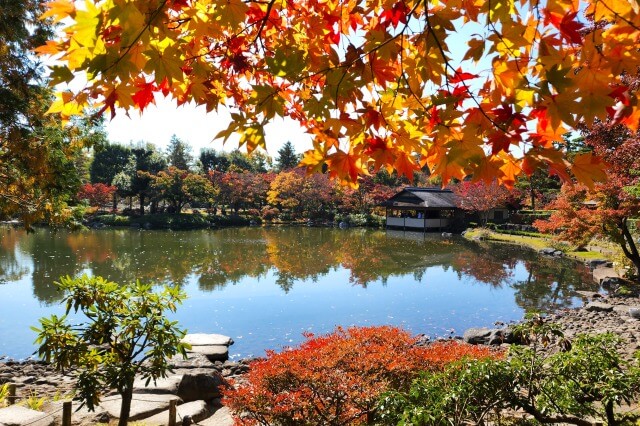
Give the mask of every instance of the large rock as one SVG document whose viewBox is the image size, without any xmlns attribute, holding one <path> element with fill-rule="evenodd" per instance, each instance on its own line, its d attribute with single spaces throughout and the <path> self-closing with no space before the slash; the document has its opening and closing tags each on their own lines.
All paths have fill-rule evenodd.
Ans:
<svg viewBox="0 0 640 426">
<path fill-rule="evenodd" d="M 225 361 L 229 358 L 228 351 L 228 347 L 234 343 L 230 337 L 218 334 L 213 334 L 196 333 L 187 335 L 181 340 L 185 343 L 191 344 L 191 349 L 186 350 L 189 353 L 197 353 L 205 355 L 210 361 Z"/>
<path fill-rule="evenodd" d="M 234 342 L 230 337 L 219 334 L 192 333 L 194 334 L 188 334 L 181 340 L 185 343 L 187 343 L 193 346 L 231 346 Z"/>
<path fill-rule="evenodd" d="M 610 267 L 601 266 L 594 269 L 592 272 L 593 277 L 596 282 L 602 284 L 605 279 L 609 278 L 613 278 L 618 279 L 618 273 L 614 268 Z"/>
<path fill-rule="evenodd" d="M 234 426 L 234 421 L 230 409 L 227 407 L 221 407 L 210 417 L 198 423 L 201 426 Z"/>
<path fill-rule="evenodd" d="M 170 400 L 174 399 L 178 399 L 178 404 L 183 403 L 176 395 L 134 393 L 131 405 L 129 420 L 134 421 L 144 419 L 158 413 L 169 409 Z M 122 400 L 119 395 L 105 398 L 102 400 L 100 405 L 107 411 L 110 417 L 115 418 L 119 418 Z"/>
<path fill-rule="evenodd" d="M 592 269 L 598 268 L 601 267 L 611 267 L 612 265 L 613 264 L 609 261 L 604 259 L 591 259 L 585 261 L 585 264 Z"/>
<path fill-rule="evenodd" d="M 640 319 L 640 307 L 630 307 L 628 311 L 630 317 L 637 319 Z"/>
<path fill-rule="evenodd" d="M 190 418 L 192 422 L 200 424 L 200 421 L 204 420 L 211 414 L 211 410 L 205 401 L 193 401 L 177 406 L 176 415 L 177 424 L 181 424 L 181 419 Z M 144 426 L 165 426 L 169 424 L 169 410 L 167 410 L 150 417 L 143 420 Z"/>
<path fill-rule="evenodd" d="M 170 366 L 173 370 L 180 369 L 188 369 L 215 368 L 215 364 L 210 360 L 203 354 L 193 352 L 187 353 L 187 358 L 185 358 L 180 355 L 172 357 L 168 361 Z"/>
<path fill-rule="evenodd" d="M 483 326 L 482 328 L 471 328 L 465 331 L 463 335 L 463 339 L 466 343 L 473 344 L 484 344 L 488 342 L 490 335 L 491 337 L 492 330 Z"/>
<path fill-rule="evenodd" d="M 588 304 L 587 304 L 584 309 L 591 312 L 609 312 L 613 311 L 614 306 L 609 304 L 598 302 L 592 302 Z"/>
<path fill-rule="evenodd" d="M 222 345 L 216 345 L 214 346 L 192 346 L 192 348 L 186 351 L 189 353 L 196 353 L 204 355 L 207 359 L 213 362 L 218 361 L 226 361 L 229 357 L 229 353 L 228 346 Z"/>
<path fill-rule="evenodd" d="M 208 401 L 222 396 L 220 388 L 228 386 L 227 382 L 219 372 L 215 370 L 192 370 L 192 372 L 184 375 L 180 383 L 176 394 L 185 402 L 201 400 Z"/>
<path fill-rule="evenodd" d="M 22 406 L 14 405 L 3 408 L 0 408 L 0 425 L 5 426 L 52 426 L 56 423 L 52 415 L 30 409 Z"/>
<path fill-rule="evenodd" d="M 154 381 L 152 380 L 147 383 L 147 379 L 136 379 L 134 383 L 134 393 L 164 394 L 176 394 L 179 386 L 182 379 L 182 375 L 172 375 L 165 378 L 160 378 Z"/>
<path fill-rule="evenodd" d="M 513 343 L 515 339 L 513 333 L 509 327 L 498 329 L 491 329 L 482 327 L 484 328 L 473 328 L 466 330 L 463 335 L 463 339 L 466 343 L 473 344 L 495 345 L 499 345 L 503 343 Z"/>
</svg>

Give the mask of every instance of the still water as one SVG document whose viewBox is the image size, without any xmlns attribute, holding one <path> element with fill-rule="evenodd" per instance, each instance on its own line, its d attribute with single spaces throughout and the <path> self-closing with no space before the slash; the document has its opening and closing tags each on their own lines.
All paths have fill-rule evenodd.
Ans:
<svg viewBox="0 0 640 426">
<path fill-rule="evenodd" d="M 174 317 L 190 332 L 221 333 L 232 337 L 236 342 L 230 351 L 232 358 L 264 355 L 266 349 L 277 350 L 302 341 L 302 332 L 325 333 L 338 326 L 392 324 L 432 336 L 460 334 L 470 326 L 491 326 L 497 321 L 507 322 L 520 319 L 526 310 L 544 310 L 572 306 L 576 301 L 574 290 L 597 289 L 586 269 L 568 261 L 540 257 L 534 253 L 508 246 L 469 242 L 459 237 L 449 239 L 433 234 L 357 229 L 346 230 L 298 227 L 272 227 L 174 232 L 120 229 L 73 232 L 39 229 L 29 235 L 21 229 L 0 228 L 0 354 L 20 359 L 33 354 L 35 333 L 29 329 L 42 316 L 63 312 L 54 282 L 59 276 L 84 274 L 101 275 L 117 282 L 140 281 L 181 285 L 189 295 Z"/>
</svg>

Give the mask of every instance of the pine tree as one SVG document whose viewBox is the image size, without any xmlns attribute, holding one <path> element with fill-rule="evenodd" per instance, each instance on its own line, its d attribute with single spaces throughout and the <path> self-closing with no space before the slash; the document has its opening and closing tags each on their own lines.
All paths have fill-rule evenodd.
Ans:
<svg viewBox="0 0 640 426">
<path fill-rule="evenodd" d="M 167 151 L 167 158 L 169 165 L 181 170 L 190 170 L 193 162 L 193 158 L 191 154 L 191 146 L 180 139 L 176 135 L 172 135 Z"/>
<path fill-rule="evenodd" d="M 279 171 L 287 170 L 293 168 L 297 166 L 300 160 L 300 156 L 296 153 L 292 142 L 288 141 L 278 151 L 278 156 L 276 162 L 276 169 Z"/>
</svg>

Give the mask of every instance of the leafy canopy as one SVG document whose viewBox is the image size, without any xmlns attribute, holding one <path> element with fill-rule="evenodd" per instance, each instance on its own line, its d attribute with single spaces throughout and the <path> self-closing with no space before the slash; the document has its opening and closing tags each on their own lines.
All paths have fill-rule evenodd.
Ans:
<svg viewBox="0 0 640 426">
<path fill-rule="evenodd" d="M 510 186 L 519 173 L 542 168 L 567 180 L 572 174 L 587 183 L 603 178 L 604 164 L 595 157 L 577 155 L 573 166 L 553 143 L 562 143 L 562 135 L 579 124 L 609 117 L 636 131 L 640 114 L 637 96 L 630 94 L 620 76 L 637 72 L 640 57 L 637 45 L 640 34 L 640 8 L 634 0 L 547 0 L 495 0 L 332 0 L 270 1 L 212 0 L 87 0 L 81 7 L 71 0 L 53 0 L 43 16 L 63 23 L 63 35 L 36 50 L 61 61 L 53 69 L 52 84 L 70 82 L 80 75 L 88 81 L 80 89 L 61 92 L 49 111 L 67 119 L 91 105 L 114 116 L 118 108 L 143 111 L 160 94 L 174 98 L 180 104 L 192 102 L 212 111 L 223 105 L 232 109 L 232 124 L 217 136 L 226 140 L 236 132 L 249 152 L 266 145 L 263 124 L 279 116 L 297 121 L 313 137 L 313 147 L 301 161 L 308 171 L 321 171 L 326 164 L 331 176 L 354 186 L 358 176 L 383 168 L 411 177 L 414 171 L 426 165 L 446 182 L 469 175 L 489 182 L 495 178 Z"/>
</svg>

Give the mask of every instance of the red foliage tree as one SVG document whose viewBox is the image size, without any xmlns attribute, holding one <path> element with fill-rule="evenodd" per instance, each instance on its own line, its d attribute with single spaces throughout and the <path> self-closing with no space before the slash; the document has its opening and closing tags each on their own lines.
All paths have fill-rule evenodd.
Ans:
<svg viewBox="0 0 640 426">
<path fill-rule="evenodd" d="M 307 335 L 308 339 L 297 348 L 286 350 L 280 353 L 268 352 L 267 359 L 254 362 L 246 377 L 247 381 L 235 389 L 226 391 L 225 403 L 238 413 L 243 413 L 242 417 L 236 418 L 236 425 L 267 425 L 276 424 L 299 425 L 353 425 L 370 423 L 374 419 L 376 403 L 383 392 L 393 389 L 406 389 L 420 371 L 441 369 L 445 364 L 464 357 L 480 358 L 501 356 L 485 347 L 468 345 L 454 341 L 434 344 L 427 347 L 418 347 L 415 340 L 406 331 L 388 326 L 339 329 L 332 333 L 322 336 Z"/>
<path fill-rule="evenodd" d="M 82 185 L 77 194 L 77 198 L 80 200 L 87 200 L 90 206 L 100 207 L 110 202 L 116 190 L 115 186 L 108 185 L 101 183 L 92 184 L 88 183 Z"/>
<path fill-rule="evenodd" d="M 483 181 L 471 182 L 473 181 L 463 181 L 453 189 L 457 196 L 457 205 L 462 209 L 471 212 L 478 213 L 481 225 L 485 226 L 488 220 L 490 210 L 499 207 L 504 207 L 509 199 L 509 191 L 493 180 L 490 185 Z"/>
</svg>

